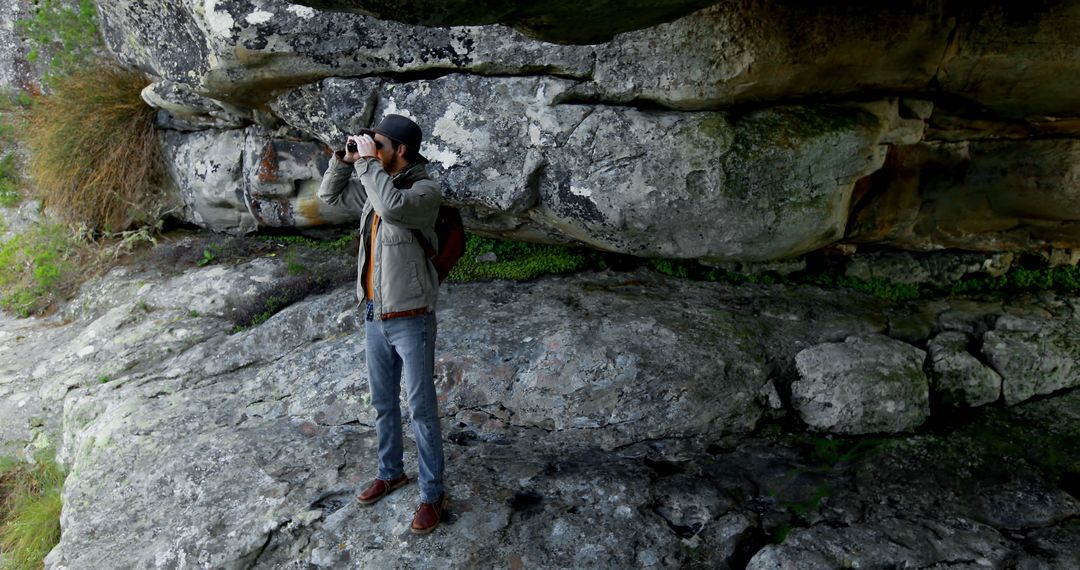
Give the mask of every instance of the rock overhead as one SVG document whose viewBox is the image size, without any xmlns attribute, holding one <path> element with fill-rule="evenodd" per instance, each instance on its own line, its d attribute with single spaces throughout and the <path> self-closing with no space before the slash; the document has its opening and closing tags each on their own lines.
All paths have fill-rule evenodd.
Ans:
<svg viewBox="0 0 1080 570">
<path fill-rule="evenodd" d="M 207 161 L 245 169 L 209 185 L 175 168 L 174 183 L 187 205 L 182 218 L 218 232 L 243 233 L 271 227 L 340 227 L 351 219 L 313 203 L 309 190 L 326 149 L 390 112 L 409 113 L 429 133 L 422 148 L 444 183 L 447 199 L 464 209 L 469 228 L 494 236 L 550 243 L 576 243 L 615 253 L 696 259 L 709 263 L 783 260 L 841 242 L 916 250 L 1043 251 L 1076 248 L 1076 134 L 1080 129 L 1079 8 L 1072 2 L 946 2 L 932 10 L 917 2 L 865 7 L 847 2 L 654 2 L 631 8 L 609 2 L 484 4 L 460 11 L 453 2 L 229 2 L 139 2 L 111 0 L 99 3 L 106 40 L 117 57 L 152 77 L 143 98 L 160 109 L 167 151 L 196 150 Z M 282 174 L 279 187 L 262 187 L 255 167 L 271 149 Z M 247 140 L 238 157 L 236 144 L 214 144 L 213 140 Z"/>
</svg>

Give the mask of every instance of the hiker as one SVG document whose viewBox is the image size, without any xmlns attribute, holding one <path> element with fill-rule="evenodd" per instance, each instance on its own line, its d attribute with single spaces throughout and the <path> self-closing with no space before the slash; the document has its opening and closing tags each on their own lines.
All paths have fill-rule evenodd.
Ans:
<svg viewBox="0 0 1080 570">
<path fill-rule="evenodd" d="M 419 458 L 420 503 L 410 527 L 415 534 L 431 532 L 443 520 L 446 501 L 443 482 L 444 459 L 434 380 L 434 352 L 439 278 L 421 243 L 426 239 L 429 247 L 439 248 L 434 226 L 442 198 L 439 185 L 427 175 L 426 160 L 419 152 L 423 132 L 415 122 L 401 115 L 389 114 L 373 129 L 360 129 L 361 134 L 348 136 L 345 149 L 334 153 L 317 194 L 322 201 L 361 213 L 362 238 L 358 256 L 357 298 L 364 317 L 367 361 L 371 401 L 377 412 L 378 472 L 375 479 L 358 497 L 359 504 L 370 505 L 409 482 L 403 466 L 403 440 L 399 399 L 401 375 L 404 379 Z"/>
</svg>

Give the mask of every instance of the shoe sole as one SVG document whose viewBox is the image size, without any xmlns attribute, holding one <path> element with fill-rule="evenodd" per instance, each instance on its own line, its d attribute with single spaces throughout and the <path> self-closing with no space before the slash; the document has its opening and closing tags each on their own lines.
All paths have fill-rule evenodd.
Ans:
<svg viewBox="0 0 1080 570">
<path fill-rule="evenodd" d="M 433 525 L 425 529 L 418 529 L 410 526 L 411 533 L 418 535 L 422 535 L 430 533 L 438 527 L 441 523 L 441 515 L 438 521 Z M 448 501 L 444 499 L 440 509 L 443 513 L 445 515 L 446 508 Z"/>
<path fill-rule="evenodd" d="M 391 492 L 408 484 L 409 480 L 406 479 L 389 487 L 383 494 L 367 500 L 363 500 L 358 497 L 357 502 L 361 505 L 367 506 L 376 503 L 390 494 Z"/>
<path fill-rule="evenodd" d="M 438 527 L 441 521 L 425 529 L 418 529 L 410 527 L 411 533 L 418 535 L 422 535 L 430 533 Z"/>
</svg>

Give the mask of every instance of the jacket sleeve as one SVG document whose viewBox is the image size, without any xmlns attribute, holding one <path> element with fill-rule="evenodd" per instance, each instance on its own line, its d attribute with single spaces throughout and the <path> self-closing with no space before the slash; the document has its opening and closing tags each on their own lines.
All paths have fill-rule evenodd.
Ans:
<svg viewBox="0 0 1080 570">
<path fill-rule="evenodd" d="M 364 186 L 351 177 L 356 165 L 349 164 L 342 161 L 336 153 L 331 158 L 327 169 L 324 174 L 317 194 L 319 199 L 327 204 L 342 207 L 355 212 L 362 212 L 368 197 Z"/>
<path fill-rule="evenodd" d="M 382 167 L 376 158 L 357 160 L 356 169 L 371 201 L 372 205 L 381 218 L 393 224 L 412 229 L 430 229 L 434 224 L 442 198 L 441 192 L 437 184 L 429 180 L 421 180 L 408 189 L 399 189 L 395 187 L 390 176 Z"/>
</svg>

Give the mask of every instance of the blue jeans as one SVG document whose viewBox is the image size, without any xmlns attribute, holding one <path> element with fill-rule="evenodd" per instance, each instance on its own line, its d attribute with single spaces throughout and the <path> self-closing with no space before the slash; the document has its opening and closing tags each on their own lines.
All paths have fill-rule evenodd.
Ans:
<svg viewBox="0 0 1080 570">
<path fill-rule="evenodd" d="M 378 479 L 389 480 L 404 474 L 401 407 L 399 402 L 401 378 L 403 372 L 418 455 L 421 502 L 435 502 L 443 493 L 443 477 L 444 459 L 434 380 L 434 349 L 437 326 L 434 312 L 422 315 L 381 320 L 365 318 L 366 340 L 366 352 L 371 400 L 377 414 L 375 426 L 378 440 Z M 366 318 L 372 314 L 368 309 Z"/>
</svg>

